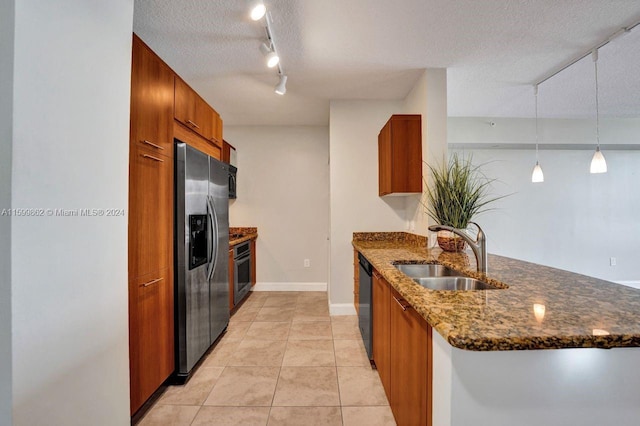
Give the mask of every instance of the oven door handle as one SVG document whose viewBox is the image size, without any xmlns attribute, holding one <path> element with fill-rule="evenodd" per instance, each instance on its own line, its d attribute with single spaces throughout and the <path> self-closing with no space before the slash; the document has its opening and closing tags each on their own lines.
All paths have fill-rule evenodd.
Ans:
<svg viewBox="0 0 640 426">
<path fill-rule="evenodd" d="M 213 252 L 210 263 L 210 268 L 207 275 L 207 280 L 210 280 L 214 272 L 216 267 L 219 249 L 218 239 L 219 229 L 218 219 L 215 210 L 212 197 L 208 195 L 207 202 L 208 208 L 210 212 L 210 216 L 212 225 L 212 252 Z"/>
</svg>

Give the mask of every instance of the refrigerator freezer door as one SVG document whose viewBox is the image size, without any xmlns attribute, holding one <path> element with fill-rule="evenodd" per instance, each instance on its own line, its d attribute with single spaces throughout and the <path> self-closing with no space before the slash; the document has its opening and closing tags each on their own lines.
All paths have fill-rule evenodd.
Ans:
<svg viewBox="0 0 640 426">
<path fill-rule="evenodd" d="M 216 249 L 214 253 L 215 257 L 215 266 L 210 279 L 210 318 L 211 342 L 215 341 L 228 325 L 229 319 L 229 307 L 228 303 L 229 297 L 228 254 L 229 248 L 228 199 L 228 165 L 210 157 L 209 170 L 209 198 L 215 210 L 214 221 L 218 231 Z"/>
<path fill-rule="evenodd" d="M 210 251 L 212 235 L 210 222 L 211 215 L 207 208 L 209 167 L 208 156 L 182 143 L 176 143 L 176 250 L 176 293 L 177 369 L 177 375 L 187 375 L 211 345 L 209 319 L 210 315 L 209 302 L 209 286 L 207 278 L 209 262 L 192 262 L 192 235 L 198 235 L 201 240 L 203 229 L 206 240 L 206 251 Z M 203 223 L 193 218 L 206 218 L 206 227 L 202 227 Z M 190 269 L 190 263 L 199 265 Z M 198 229 L 191 229 L 192 225 L 198 226 Z M 197 241 L 199 246 L 203 245 L 203 241 Z M 201 257 L 201 248 L 198 252 Z"/>
</svg>

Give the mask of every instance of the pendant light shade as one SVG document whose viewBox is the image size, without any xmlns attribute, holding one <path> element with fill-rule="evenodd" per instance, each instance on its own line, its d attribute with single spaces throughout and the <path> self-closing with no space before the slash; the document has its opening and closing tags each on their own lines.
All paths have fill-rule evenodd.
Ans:
<svg viewBox="0 0 640 426">
<path fill-rule="evenodd" d="M 538 161 L 537 161 L 532 173 L 532 182 L 535 183 L 539 183 L 544 182 L 544 177 L 542 169 Z"/>
<path fill-rule="evenodd" d="M 605 173 L 607 172 L 607 165 L 604 157 L 600 150 L 599 137 L 599 99 L 598 76 L 598 50 L 597 48 L 592 51 L 592 58 L 594 63 L 595 77 L 595 89 L 596 111 L 596 135 L 597 143 L 596 150 L 592 158 L 590 169 L 590 173 L 594 174 Z"/>
<path fill-rule="evenodd" d="M 607 166 L 606 161 L 598 145 L 592 158 L 590 168 L 590 173 L 594 174 L 601 173 L 607 173 Z"/>
</svg>

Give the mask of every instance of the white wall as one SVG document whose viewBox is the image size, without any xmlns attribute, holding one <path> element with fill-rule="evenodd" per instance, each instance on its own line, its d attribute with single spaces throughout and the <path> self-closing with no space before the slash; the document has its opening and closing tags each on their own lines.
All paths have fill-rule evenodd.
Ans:
<svg viewBox="0 0 640 426">
<path fill-rule="evenodd" d="M 12 194 L 12 208 L 70 209 L 87 208 L 126 208 L 128 201 L 128 148 L 133 0 L 64 0 L 53 2 L 25 0 L 16 3 Z M 127 270 L 127 217 L 59 217 L 46 215 L 42 217 L 14 217 L 12 224 L 13 420 L 15 425 L 129 425 Z"/>
<path fill-rule="evenodd" d="M 487 163 L 483 168 L 488 177 L 499 179 L 503 183 L 494 185 L 497 193 L 514 193 L 498 203 L 498 209 L 480 216 L 478 221 L 486 231 L 489 252 L 526 260 L 612 281 L 627 281 L 640 280 L 640 273 L 637 268 L 637 256 L 640 251 L 640 223 L 637 217 L 640 205 L 637 189 L 640 166 L 640 151 L 610 151 L 605 153 L 609 169 L 607 174 L 593 175 L 588 172 L 592 151 L 541 151 L 540 156 L 546 182 L 539 184 L 531 184 L 531 172 L 535 163 L 535 152 L 531 150 L 468 150 L 476 164 Z M 617 266 L 609 266 L 610 257 L 616 257 Z"/>
<path fill-rule="evenodd" d="M 258 226 L 257 255 L 257 289 L 326 289 L 328 278 L 329 192 L 329 136 L 327 127 L 225 127 L 225 139 L 237 148 L 238 162 L 238 199 L 230 201 L 230 226 Z M 310 268 L 304 268 L 304 259 L 310 259 Z"/>
<path fill-rule="evenodd" d="M 446 154 L 447 133 L 446 110 L 446 69 L 429 69 L 422 74 L 404 100 L 392 101 L 332 101 L 330 105 L 330 155 L 331 159 L 330 174 L 331 198 L 331 269 L 329 297 L 333 314 L 356 313 L 353 304 L 353 248 L 351 244 L 353 232 L 398 231 L 409 230 L 413 222 L 413 232 L 427 235 L 427 217 L 420 203 L 421 195 L 378 197 L 378 134 L 392 114 L 421 114 L 423 130 L 423 159 L 440 158 Z"/>
<path fill-rule="evenodd" d="M 429 184 L 429 169 L 427 164 L 435 165 L 447 160 L 447 90 L 446 69 L 429 69 L 424 72 L 405 99 L 403 109 L 406 114 L 422 114 L 423 186 L 423 193 L 426 188 L 425 184 Z M 406 196 L 406 204 L 407 218 L 410 222 L 408 228 L 411 232 L 422 235 L 429 235 L 428 227 L 433 220 L 425 213 L 423 195 Z"/>
<path fill-rule="evenodd" d="M 343 309 L 355 313 L 353 305 L 353 260 L 352 233 L 360 231 L 401 231 L 405 229 L 405 201 L 403 197 L 378 197 L 378 134 L 391 115 L 403 111 L 402 101 L 332 101 L 330 105 L 330 159 L 331 223 L 331 271 L 329 295 L 330 301 L 334 313 L 342 312 L 337 309 Z"/>
<path fill-rule="evenodd" d="M 0 211 L 11 207 L 11 161 L 13 105 L 13 80 L 14 0 L 0 0 L 0 7 L 0 74 Z M 11 216 L 0 215 L 0 425 L 8 425 L 12 423 L 11 416 L 12 369 L 11 358 Z"/>
<path fill-rule="evenodd" d="M 525 118 L 495 118 L 473 117 L 449 117 L 448 122 L 448 144 L 484 143 L 499 144 L 506 143 L 513 144 L 535 144 L 535 119 Z M 548 119 L 540 118 L 538 123 L 539 139 L 540 144 L 550 143 L 557 144 L 595 144 L 595 126 L 594 119 Z M 600 132 L 600 139 L 602 144 L 637 144 L 640 131 L 640 118 L 605 118 L 601 117 Z"/>
</svg>

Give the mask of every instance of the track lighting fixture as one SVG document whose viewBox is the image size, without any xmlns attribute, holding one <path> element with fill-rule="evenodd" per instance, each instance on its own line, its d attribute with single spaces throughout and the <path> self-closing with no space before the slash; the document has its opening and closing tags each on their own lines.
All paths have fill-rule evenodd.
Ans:
<svg viewBox="0 0 640 426">
<path fill-rule="evenodd" d="M 279 78 L 279 82 L 275 87 L 275 93 L 283 96 L 286 92 L 286 86 L 287 78 L 282 68 L 273 35 L 271 27 L 272 20 L 271 13 L 266 11 L 266 8 L 262 0 L 254 0 L 249 3 L 251 7 L 251 15 L 252 19 L 257 21 L 264 16 L 264 27 L 266 38 L 259 47 L 259 49 L 266 59 L 267 66 L 270 68 L 277 68 Z"/>
<path fill-rule="evenodd" d="M 264 17 L 264 16 L 266 12 L 266 6 L 265 6 L 263 1 L 261 0 L 253 0 L 249 2 L 250 10 L 250 16 L 252 20 L 257 21 Z"/>
<path fill-rule="evenodd" d="M 607 165 L 604 157 L 600 150 L 599 137 L 599 102 L 598 79 L 598 50 L 597 48 L 592 51 L 592 58 L 594 63 L 595 75 L 595 88 L 596 110 L 596 137 L 597 145 L 590 166 L 590 173 L 594 174 L 607 172 Z"/>
<path fill-rule="evenodd" d="M 286 92 L 286 88 L 287 76 L 282 74 L 281 73 L 279 82 L 276 86 L 275 89 L 275 93 L 279 95 L 284 95 Z"/>
<path fill-rule="evenodd" d="M 279 62 L 279 57 L 272 46 L 270 47 L 266 42 L 261 44 L 260 50 L 266 59 L 267 67 L 271 68 L 275 67 Z"/>
<path fill-rule="evenodd" d="M 539 159 L 538 144 L 539 140 L 538 123 L 538 86 L 534 84 L 535 108 L 535 124 L 536 146 L 536 163 L 533 170 L 532 175 L 532 183 L 539 183 L 544 182 L 544 177 L 542 169 L 539 163 Z"/>
</svg>

